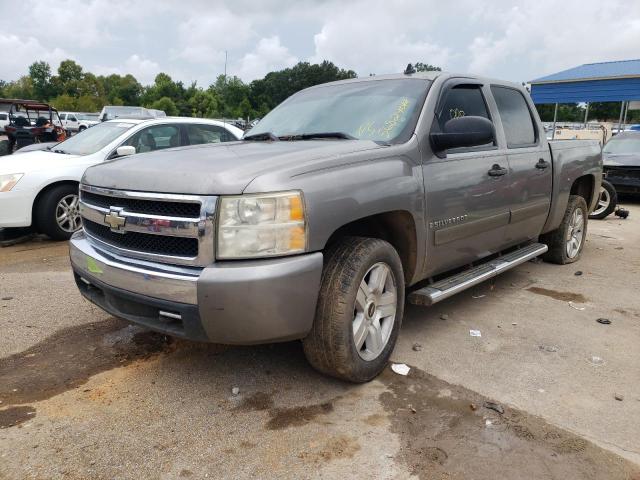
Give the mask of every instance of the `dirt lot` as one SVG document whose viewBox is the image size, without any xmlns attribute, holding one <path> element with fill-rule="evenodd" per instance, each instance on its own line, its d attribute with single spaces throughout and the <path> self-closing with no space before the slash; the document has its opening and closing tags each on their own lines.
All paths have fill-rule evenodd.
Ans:
<svg viewBox="0 0 640 480">
<path fill-rule="evenodd" d="M 82 300 L 73 283 L 67 258 L 67 245 L 38 239 L 0 250 L 0 479 L 108 478 L 208 478 L 527 479 L 640 479 L 640 235 L 640 204 L 635 203 L 628 220 L 592 221 L 582 261 L 565 267 L 529 262 L 495 280 L 428 309 L 409 307 L 393 360 L 412 366 L 407 378 L 388 371 L 367 385 L 355 386 L 322 377 L 306 365 L 299 342 L 244 348 L 178 342 L 115 319 Z M 504 413 L 486 407 L 486 401 L 496 402 Z M 595 322 L 599 317 L 611 320 L 609 326 Z M 471 337 L 468 330 L 480 330 L 481 337 Z"/>
</svg>

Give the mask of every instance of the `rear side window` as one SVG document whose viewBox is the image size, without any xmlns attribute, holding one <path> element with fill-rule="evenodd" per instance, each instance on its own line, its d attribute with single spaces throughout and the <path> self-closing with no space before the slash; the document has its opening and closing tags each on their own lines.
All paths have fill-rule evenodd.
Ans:
<svg viewBox="0 0 640 480">
<path fill-rule="evenodd" d="M 8 119 L 8 115 L 4 113 L 0 113 L 0 120 L 6 120 Z"/>
<path fill-rule="evenodd" d="M 225 129 L 216 125 L 194 124 L 187 124 L 186 127 L 189 144 L 192 145 L 227 142 L 237 140 Z"/>
<path fill-rule="evenodd" d="M 516 148 L 530 146 L 536 144 L 536 131 L 533 122 L 530 110 L 524 97 L 520 91 L 511 88 L 492 86 L 491 90 L 495 99 L 505 133 L 508 148 Z"/>
</svg>

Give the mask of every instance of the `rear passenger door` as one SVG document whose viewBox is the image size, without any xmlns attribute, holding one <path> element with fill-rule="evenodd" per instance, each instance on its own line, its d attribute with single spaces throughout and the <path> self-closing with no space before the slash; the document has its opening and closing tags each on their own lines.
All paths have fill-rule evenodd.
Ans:
<svg viewBox="0 0 640 480">
<path fill-rule="evenodd" d="M 539 132 L 532 111 L 533 105 L 528 101 L 520 90 L 508 86 L 492 85 L 491 90 L 503 129 L 506 142 L 511 181 L 509 194 L 511 218 L 506 233 L 506 240 L 510 245 L 536 238 L 540 233 L 547 218 L 550 206 L 552 186 L 552 166 L 550 153 L 545 142 L 540 139 L 544 132 Z"/>
<path fill-rule="evenodd" d="M 431 156 L 423 160 L 423 172 L 426 195 L 426 205 L 429 243 L 427 247 L 428 265 L 427 275 L 432 275 L 464 265 L 501 250 L 505 242 L 505 231 L 509 221 L 509 185 L 508 164 L 503 146 L 499 145 L 494 126 L 494 140 L 490 144 L 467 148 L 449 149 L 444 157 Z M 441 129 L 448 120 L 462 116 L 481 116 L 495 122 L 487 102 L 489 87 L 463 80 L 452 80 L 443 86 L 431 131 Z"/>
<path fill-rule="evenodd" d="M 237 140 L 232 134 L 222 127 L 216 125 L 206 124 L 193 124 L 189 123 L 185 124 L 186 134 L 189 145 L 193 145 L 228 142 Z"/>
</svg>

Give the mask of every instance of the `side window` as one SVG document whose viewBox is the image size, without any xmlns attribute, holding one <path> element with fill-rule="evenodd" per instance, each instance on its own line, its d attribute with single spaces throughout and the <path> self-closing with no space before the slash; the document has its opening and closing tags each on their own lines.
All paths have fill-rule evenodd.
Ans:
<svg viewBox="0 0 640 480">
<path fill-rule="evenodd" d="M 77 120 L 74 115 L 69 115 L 67 119 L 67 120 L 72 122 L 76 122 Z"/>
<path fill-rule="evenodd" d="M 190 145 L 217 143 L 232 141 L 237 140 L 225 129 L 216 125 L 198 124 L 187 124 L 186 127 L 187 135 Z"/>
<path fill-rule="evenodd" d="M 61 120 L 65 121 L 67 116 L 67 114 L 61 114 L 60 116 Z"/>
<path fill-rule="evenodd" d="M 136 147 L 136 153 L 143 153 L 156 150 L 168 148 L 177 147 L 181 145 L 180 135 L 180 131 L 178 127 L 173 125 L 157 125 L 142 129 L 124 142 L 123 145 Z"/>
<path fill-rule="evenodd" d="M 8 118 L 7 114 L 1 113 L 0 114 L 0 120 L 7 120 Z"/>
<path fill-rule="evenodd" d="M 508 148 L 514 148 L 530 146 L 537 143 L 536 132 L 530 110 L 525 99 L 520 91 L 510 88 L 504 87 L 492 86 L 491 90 L 495 100 L 505 133 Z"/>
<path fill-rule="evenodd" d="M 441 107 L 439 116 L 440 126 L 442 128 L 446 122 L 452 119 L 465 116 L 478 116 L 490 119 L 487 107 L 483 96 L 480 87 L 476 85 L 459 85 L 449 90 Z"/>
<path fill-rule="evenodd" d="M 438 126 L 442 132 L 446 123 L 453 119 L 466 116 L 478 116 L 491 120 L 491 118 L 480 85 L 461 84 L 449 89 L 445 94 L 444 100 L 439 110 L 438 117 Z M 483 150 L 494 148 L 495 144 L 495 138 L 492 143 L 475 147 L 450 149 L 449 153 Z"/>
</svg>

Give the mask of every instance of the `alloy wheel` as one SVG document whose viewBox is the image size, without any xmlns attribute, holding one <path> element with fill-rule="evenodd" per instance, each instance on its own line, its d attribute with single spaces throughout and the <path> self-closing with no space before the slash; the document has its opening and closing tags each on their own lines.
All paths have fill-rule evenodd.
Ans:
<svg viewBox="0 0 640 480">
<path fill-rule="evenodd" d="M 81 217 L 79 211 L 79 198 L 77 194 L 70 194 L 61 198 L 56 207 L 56 221 L 58 226 L 65 232 L 75 232 L 82 226 Z"/>
<path fill-rule="evenodd" d="M 396 283 L 393 273 L 388 265 L 382 261 L 373 265 L 366 273 L 360 283 L 355 302 L 354 311 L 354 318 L 352 323 L 353 337 L 356 349 L 363 360 L 370 361 L 378 357 L 383 351 L 389 340 L 395 320 L 398 300 Z"/>
</svg>

